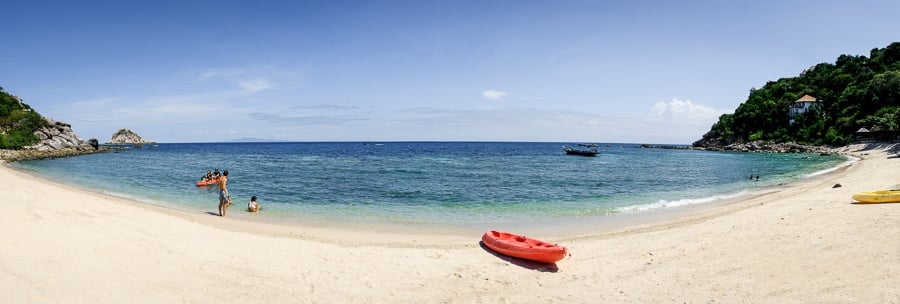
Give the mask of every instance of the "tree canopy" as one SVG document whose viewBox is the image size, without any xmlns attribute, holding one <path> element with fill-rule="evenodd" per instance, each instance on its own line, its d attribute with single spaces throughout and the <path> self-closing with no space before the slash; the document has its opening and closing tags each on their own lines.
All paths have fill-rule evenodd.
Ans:
<svg viewBox="0 0 900 304">
<path fill-rule="evenodd" d="M 38 139 L 33 133 L 40 128 L 45 126 L 49 123 L 28 105 L 22 102 L 21 99 L 6 92 L 0 86 L 0 148 L 9 149 L 17 149 L 37 143 Z"/>
<path fill-rule="evenodd" d="M 871 50 L 869 57 L 863 56 L 840 55 L 834 63 L 821 63 L 804 70 L 799 76 L 770 81 L 761 88 L 751 90 L 748 99 L 737 107 L 733 114 L 723 114 L 701 141 L 720 143 L 724 145 L 758 140 L 777 142 L 795 142 L 816 145 L 826 144 L 843 145 L 855 140 L 855 131 L 862 127 L 894 133 L 900 130 L 900 42 L 894 42 L 886 47 Z M 793 117 L 789 114 L 793 103 L 805 94 L 818 98 L 819 107 Z"/>
</svg>

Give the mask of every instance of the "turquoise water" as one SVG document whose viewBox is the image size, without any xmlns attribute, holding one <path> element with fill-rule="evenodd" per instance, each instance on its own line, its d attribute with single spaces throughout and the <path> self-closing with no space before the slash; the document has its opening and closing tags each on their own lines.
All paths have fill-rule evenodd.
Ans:
<svg viewBox="0 0 900 304">
<path fill-rule="evenodd" d="M 216 212 L 218 187 L 198 187 L 194 184 L 208 169 L 229 170 L 229 190 L 236 204 L 231 213 L 242 210 L 251 196 L 257 196 L 265 211 L 259 215 L 272 220 L 331 223 L 385 223 L 405 225 L 444 225 L 462 227 L 483 227 L 501 224 L 563 221 L 574 217 L 600 221 L 613 215 L 657 212 L 684 205 L 709 203 L 715 199 L 749 193 L 765 187 L 795 180 L 832 168 L 847 160 L 838 155 L 738 153 L 655 149 L 643 149 L 627 144 L 600 144 L 600 154 L 594 157 L 569 156 L 564 154 L 559 143 L 421 142 L 387 142 L 383 143 L 253 143 L 163 144 L 110 153 L 15 163 L 11 166 L 55 180 L 149 203 L 191 210 Z M 749 175 L 760 175 L 760 181 L 749 181 Z"/>
</svg>

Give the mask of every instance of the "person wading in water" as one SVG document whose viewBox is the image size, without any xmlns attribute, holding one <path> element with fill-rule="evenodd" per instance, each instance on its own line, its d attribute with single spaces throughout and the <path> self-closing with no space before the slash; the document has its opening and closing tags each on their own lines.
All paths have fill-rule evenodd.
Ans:
<svg viewBox="0 0 900 304">
<path fill-rule="evenodd" d="M 227 207 L 231 204 L 231 200 L 227 188 L 227 181 L 228 171 L 224 169 L 222 176 L 216 180 L 216 182 L 220 190 L 219 193 L 219 214 L 222 218 L 226 215 Z"/>
</svg>

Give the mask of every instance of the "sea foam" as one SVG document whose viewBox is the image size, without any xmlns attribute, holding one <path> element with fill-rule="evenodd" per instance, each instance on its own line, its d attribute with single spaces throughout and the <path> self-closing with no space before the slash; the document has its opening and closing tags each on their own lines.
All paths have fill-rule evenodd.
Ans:
<svg viewBox="0 0 900 304">
<path fill-rule="evenodd" d="M 700 198 L 692 198 L 676 200 L 671 201 L 662 199 L 654 203 L 625 206 L 616 208 L 615 211 L 619 213 L 637 213 L 660 209 L 671 208 L 691 205 L 707 203 L 734 198 L 750 194 L 746 189 L 735 193 L 714 195 L 712 196 Z"/>
<path fill-rule="evenodd" d="M 830 173 L 842 168 L 847 167 L 860 160 L 859 159 L 859 158 L 848 156 L 848 160 L 834 167 L 818 171 L 805 175 L 804 177 L 808 178 Z"/>
</svg>

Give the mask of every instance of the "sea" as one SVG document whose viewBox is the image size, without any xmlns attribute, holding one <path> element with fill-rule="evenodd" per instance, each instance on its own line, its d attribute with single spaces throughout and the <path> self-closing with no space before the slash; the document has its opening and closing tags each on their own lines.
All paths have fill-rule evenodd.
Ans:
<svg viewBox="0 0 900 304">
<path fill-rule="evenodd" d="M 18 162 L 9 166 L 55 181 L 155 205 L 213 215 L 217 210 L 218 186 L 195 186 L 196 182 L 210 169 L 229 170 L 228 188 L 235 205 L 230 208 L 229 216 L 279 223 L 350 225 L 390 225 L 417 228 L 475 229 L 558 225 L 564 223 L 600 223 L 624 217 L 664 213 L 690 206 L 704 205 L 761 193 L 784 184 L 826 173 L 852 161 L 840 155 L 717 152 L 682 149 L 647 149 L 635 144 L 598 143 L 599 154 L 593 157 L 566 155 L 561 147 L 572 143 L 528 142 L 278 142 L 270 143 L 163 143 L 75 157 Z M 257 196 L 264 210 L 252 214 L 244 211 L 251 196 Z"/>
</svg>

